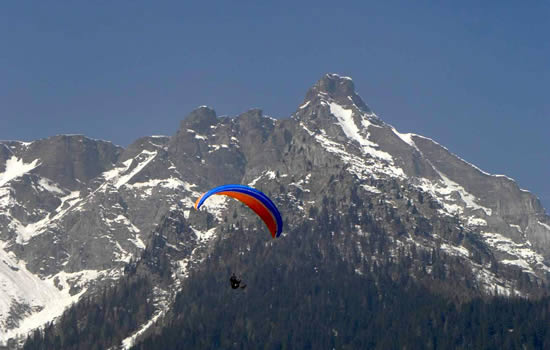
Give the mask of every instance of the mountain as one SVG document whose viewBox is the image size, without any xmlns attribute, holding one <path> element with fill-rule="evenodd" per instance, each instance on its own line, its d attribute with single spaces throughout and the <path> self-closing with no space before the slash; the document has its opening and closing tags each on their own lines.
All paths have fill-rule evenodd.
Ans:
<svg viewBox="0 0 550 350">
<path fill-rule="evenodd" d="M 100 348 L 122 344 L 126 348 L 150 334 L 161 334 L 163 325 L 178 324 L 180 317 L 174 310 L 192 313 L 197 320 L 207 315 L 192 307 L 208 301 L 238 310 L 236 299 L 221 288 L 231 271 L 237 270 L 249 279 L 248 296 L 258 302 L 244 308 L 251 311 L 261 308 L 260 296 L 280 293 L 296 304 L 300 291 L 321 288 L 328 275 L 331 292 L 338 293 L 338 285 L 370 290 L 369 284 L 408 288 L 416 293 L 466 302 L 474 298 L 498 295 L 537 298 L 547 294 L 550 274 L 550 220 L 537 198 L 507 177 L 485 173 L 432 140 L 418 135 L 401 133 L 381 119 L 358 96 L 351 78 L 327 73 L 307 93 L 304 101 L 290 118 L 276 120 L 255 108 L 235 117 L 218 117 L 213 109 L 202 105 L 188 115 L 173 136 L 142 137 L 125 149 L 108 142 L 71 134 L 30 142 L 0 141 L 0 232 L 2 261 L 0 275 L 2 341 L 24 334 L 58 317 L 61 323 L 94 324 L 88 316 L 93 305 L 105 316 L 110 304 L 125 321 L 111 324 Z M 265 191 L 279 207 L 286 224 L 281 238 L 271 241 L 262 224 L 247 208 L 222 196 L 209 199 L 201 212 L 192 209 L 195 199 L 206 190 L 224 183 L 245 183 Z M 137 300 L 147 300 L 141 307 L 129 308 L 121 296 L 134 291 Z M 89 343 L 98 337 L 83 325 L 73 335 L 86 330 Z M 79 299 L 79 304 L 59 317 L 68 306 Z M 357 300 L 352 296 L 340 296 L 334 300 Z"/>
</svg>

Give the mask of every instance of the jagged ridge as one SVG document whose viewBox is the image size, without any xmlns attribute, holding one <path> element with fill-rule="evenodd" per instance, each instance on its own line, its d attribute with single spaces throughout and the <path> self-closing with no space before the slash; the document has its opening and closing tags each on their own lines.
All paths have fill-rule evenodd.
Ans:
<svg viewBox="0 0 550 350">
<path fill-rule="evenodd" d="M 0 186 L 1 220 L 6 223 L 0 233 L 9 265 L 20 270 L 8 269 L 4 273 L 44 278 L 41 283 L 69 300 L 94 289 L 94 283 L 119 278 L 129 260 L 140 255 L 162 218 L 179 212 L 189 232 L 182 241 L 171 242 L 174 248 L 170 263 L 176 286 L 198 267 L 211 247 L 216 245 L 223 233 L 234 229 L 261 230 L 262 226 L 246 211 L 225 200 L 212 201 L 203 213 L 192 211 L 193 200 L 204 190 L 223 183 L 249 183 L 269 193 L 279 203 L 290 232 L 309 223 L 332 201 L 331 210 L 346 219 L 348 224 L 331 227 L 329 218 L 325 234 L 359 275 L 375 263 L 382 264 L 389 257 L 411 256 L 410 274 L 426 285 L 436 285 L 447 293 L 459 293 L 463 296 L 494 293 L 536 295 L 547 282 L 550 222 L 536 198 L 518 187 L 512 180 L 483 173 L 433 141 L 418 135 L 400 133 L 375 115 L 356 93 L 352 79 L 329 73 L 309 90 L 303 103 L 290 119 L 276 120 L 264 116 L 261 110 L 251 110 L 235 118 L 218 118 L 212 109 L 202 106 L 185 118 L 175 136 L 141 138 L 125 150 L 110 144 L 77 136 L 62 136 L 45 140 L 41 144 L 9 142 L 0 146 L 0 167 L 5 180 Z M 5 305 L 6 313 L 22 304 L 39 309 L 47 304 L 48 300 L 8 295 L 13 303 Z M 384 231 L 389 240 L 384 254 L 364 251 L 381 238 L 370 236 L 374 229 Z M 436 275 L 433 270 L 433 251 L 456 260 L 443 259 L 454 275 Z M 76 169 L 89 159 L 97 159 L 92 167 L 56 176 L 56 169 Z M 10 327 L 17 327 L 18 316 L 33 315 L 29 312 L 4 318 Z M 68 150 L 85 144 L 69 164 L 65 160 Z M 473 281 L 471 285 L 445 282 L 446 277 L 460 280 L 466 277 Z M 52 158 L 48 152 L 56 154 L 62 159 Z"/>
</svg>

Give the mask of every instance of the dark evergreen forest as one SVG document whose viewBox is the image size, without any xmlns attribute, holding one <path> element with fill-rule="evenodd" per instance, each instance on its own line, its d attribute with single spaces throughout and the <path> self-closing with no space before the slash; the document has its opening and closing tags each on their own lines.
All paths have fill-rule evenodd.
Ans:
<svg viewBox="0 0 550 350">
<path fill-rule="evenodd" d="M 220 237 L 199 267 L 191 272 L 168 312 L 132 349 L 136 350 L 223 349 L 550 349 L 550 297 L 533 300 L 499 297 L 466 297 L 458 293 L 449 293 L 447 289 L 455 283 L 447 267 L 455 262 L 431 252 L 429 258 L 415 257 L 417 261 L 429 261 L 432 273 L 424 277 L 411 277 L 412 258 L 408 252 L 394 250 L 383 225 L 366 211 L 339 216 L 333 208 L 337 204 L 324 201 L 323 208 L 310 212 L 310 219 L 288 229 L 291 238 L 273 242 L 258 233 L 256 223 L 224 223 Z M 24 349 L 116 349 L 124 338 L 151 317 L 153 310 L 149 295 L 154 284 L 147 274 L 140 274 L 132 267 L 119 284 L 69 309 L 57 323 L 37 332 L 26 341 Z M 360 270 L 345 257 L 352 254 L 348 248 L 361 243 L 365 255 L 378 257 L 363 264 Z M 361 241 L 352 235 L 335 234 L 358 224 L 370 235 Z M 228 280 L 231 272 L 235 272 L 248 284 L 246 289 L 231 290 Z M 168 269 L 163 251 L 158 248 L 155 257 L 160 272 Z M 385 222 L 395 222 L 390 215 Z"/>
<path fill-rule="evenodd" d="M 537 302 L 515 299 L 498 298 L 487 301 L 478 299 L 459 305 L 420 289 L 405 280 L 395 283 L 391 279 L 380 277 L 348 280 L 343 269 L 339 275 L 326 278 L 322 270 L 315 274 L 313 284 L 302 284 L 301 279 L 311 280 L 311 270 L 300 266 L 290 277 L 296 280 L 290 289 L 282 285 L 270 290 L 252 290 L 257 283 L 271 283 L 256 275 L 251 287 L 245 292 L 216 293 L 216 280 L 195 280 L 187 286 L 172 310 L 178 316 L 158 333 L 132 349 L 360 349 L 550 349 L 549 319 L 550 300 L 546 299 Z M 286 276 L 281 273 L 276 276 L 282 279 Z"/>
</svg>

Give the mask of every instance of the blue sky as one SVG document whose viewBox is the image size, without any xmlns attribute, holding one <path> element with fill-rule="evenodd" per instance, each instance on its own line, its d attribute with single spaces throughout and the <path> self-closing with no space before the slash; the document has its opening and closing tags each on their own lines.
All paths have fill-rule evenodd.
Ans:
<svg viewBox="0 0 550 350">
<path fill-rule="evenodd" d="M 517 180 L 521 187 L 533 191 L 550 209 L 550 20 L 550 2 L 488 1 L 390 1 L 291 1 L 219 1 L 205 2 L 97 1 L 89 2 L 51 1 L 1 2 L 0 7 L 0 139 L 32 140 L 62 133 L 80 133 L 126 146 L 139 136 L 155 134 L 174 134 L 181 119 L 197 106 L 205 104 L 215 108 L 219 115 L 235 115 L 253 107 L 262 108 L 266 114 L 279 118 L 289 116 L 302 101 L 307 89 L 325 73 L 334 72 L 353 77 L 358 92 L 379 116 L 402 132 L 412 132 L 433 138 L 461 157 L 491 173 L 505 174 Z"/>
</svg>

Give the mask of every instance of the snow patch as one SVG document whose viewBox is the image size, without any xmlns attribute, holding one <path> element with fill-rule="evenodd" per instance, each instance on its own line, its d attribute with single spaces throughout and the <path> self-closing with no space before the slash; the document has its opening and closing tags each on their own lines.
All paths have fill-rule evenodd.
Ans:
<svg viewBox="0 0 550 350">
<path fill-rule="evenodd" d="M 461 246 L 457 246 L 451 245 L 444 243 L 443 242 L 440 246 L 442 250 L 446 252 L 450 255 L 455 255 L 462 256 L 468 258 L 470 254 L 469 255 L 470 252 L 465 247 Z"/>
<path fill-rule="evenodd" d="M 382 192 L 379 189 L 373 186 L 366 184 L 362 184 L 361 187 L 367 191 L 373 193 L 379 194 Z"/>
<path fill-rule="evenodd" d="M 228 149 L 230 147 L 226 144 L 208 144 L 208 147 L 211 148 L 208 152 L 209 153 L 211 153 L 217 151 L 222 148 Z"/>
<path fill-rule="evenodd" d="M 329 139 L 325 131 L 321 129 L 319 134 L 311 133 L 304 125 L 304 129 L 309 132 L 314 137 L 316 141 L 324 147 L 326 151 L 337 155 L 346 166 L 349 172 L 355 175 L 360 179 L 372 178 L 377 179 L 379 175 L 384 176 L 389 176 L 399 178 L 404 178 L 405 175 L 402 169 L 393 165 L 393 162 L 389 162 L 377 159 L 365 159 L 346 151 L 344 145 Z"/>
<path fill-rule="evenodd" d="M 419 179 L 420 183 L 417 187 L 429 193 L 439 201 L 443 206 L 448 214 L 453 215 L 457 213 L 462 215 L 464 212 L 463 205 L 474 210 L 482 210 L 485 215 L 489 216 L 493 213 L 491 209 L 480 205 L 476 203 L 477 198 L 468 192 L 461 186 L 447 177 L 441 172 L 435 168 L 434 169 L 439 175 L 441 179 L 436 181 L 431 181 L 424 178 Z M 476 225 L 486 224 L 485 219 L 477 217 L 473 217 L 468 220 L 473 224 Z M 455 198 L 454 194 L 458 194 L 462 204 Z"/>
<path fill-rule="evenodd" d="M 144 190 L 146 195 L 151 196 L 153 188 L 160 187 L 174 190 L 182 187 L 186 187 L 186 183 L 177 178 L 171 177 L 166 179 L 152 179 L 146 182 L 139 182 L 131 184 L 126 184 L 127 188 Z"/>
<path fill-rule="evenodd" d="M 206 200 L 201 207 L 200 210 L 205 210 L 211 213 L 219 220 L 221 220 L 223 213 L 227 207 L 227 196 L 221 195 L 213 195 Z"/>
<path fill-rule="evenodd" d="M 483 268 L 477 268 L 477 267 L 473 269 L 474 275 L 479 283 L 486 293 L 491 294 L 495 293 L 503 296 L 520 295 L 520 293 L 516 291 L 511 287 L 509 283 L 499 278 L 493 273 Z"/>
<path fill-rule="evenodd" d="M 58 194 L 65 194 L 65 193 L 57 184 L 50 180 L 45 178 L 40 178 L 40 179 L 38 183 L 42 188 L 50 192 Z"/>
<path fill-rule="evenodd" d="M 468 217 L 467 220 L 467 225 L 472 226 L 487 226 L 487 221 L 481 218 L 475 217 Z"/>
<path fill-rule="evenodd" d="M 139 235 L 137 234 L 136 233 L 135 238 L 128 238 L 128 240 L 134 244 L 137 248 L 141 249 L 145 249 L 146 247 L 145 243 L 143 241 Z"/>
<path fill-rule="evenodd" d="M 25 163 L 22 159 L 18 159 L 16 156 L 12 156 L 11 158 L 6 161 L 5 167 L 5 171 L 2 173 L 0 173 L 0 187 L 13 180 L 29 172 L 35 168 L 40 165 L 39 159 L 35 159 L 30 163 Z"/>
<path fill-rule="evenodd" d="M 127 338 L 122 341 L 122 350 L 126 350 L 130 348 L 134 345 L 137 338 L 141 335 L 155 323 L 165 312 L 165 310 L 160 310 L 146 323 L 137 331 L 134 334 Z"/>
<path fill-rule="evenodd" d="M 264 174 L 269 178 L 267 179 L 274 180 L 276 177 L 276 173 L 274 171 L 270 170 L 271 171 L 268 171 Z"/>
<path fill-rule="evenodd" d="M 0 263 L 0 326 L 0 343 L 4 343 L 9 339 L 19 335 L 24 335 L 41 326 L 61 315 L 66 308 L 78 300 L 81 295 L 86 291 L 86 286 L 88 282 L 101 276 L 105 271 L 86 270 L 75 273 L 61 272 L 45 279 L 41 279 L 27 270 L 24 262 L 18 261 L 14 254 L 0 249 L 0 259 L 5 263 Z M 5 322 L 13 302 L 27 305 L 35 311 L 20 322 L 16 328 L 7 330 Z M 78 294 L 70 295 L 69 281 L 74 286 L 83 288 Z"/>
<path fill-rule="evenodd" d="M 544 227 L 548 230 L 550 231 L 550 225 L 546 224 L 542 222 L 538 221 L 538 225 L 539 224 Z"/>
<path fill-rule="evenodd" d="M 526 261 L 519 259 L 515 260 L 502 260 L 501 263 L 503 264 L 510 265 L 514 265 L 519 267 L 527 271 L 532 272 L 532 268 L 530 266 Z"/>
<path fill-rule="evenodd" d="M 120 176 L 115 184 L 115 187 L 118 188 L 125 184 L 129 181 L 145 167 L 157 154 L 157 151 L 152 152 L 144 150 L 139 154 L 144 156 L 144 158 L 130 173 Z M 139 156 L 135 158 L 136 160 Z"/>
<path fill-rule="evenodd" d="M 195 134 L 195 139 L 204 140 L 208 139 L 207 138 L 207 136 L 202 135 L 198 134 L 195 130 L 191 129 L 189 129 L 185 130 L 189 133 Z"/>
<path fill-rule="evenodd" d="M 0 187 L 0 208 L 6 209 L 15 205 L 17 203 L 16 202 L 12 195 L 12 189 L 8 187 Z"/>
<path fill-rule="evenodd" d="M 293 186 L 299 188 L 301 191 L 306 192 L 310 192 L 310 189 L 304 188 L 305 185 L 308 185 L 311 177 L 311 174 L 309 174 L 305 176 L 307 177 L 301 179 L 297 182 L 295 182 L 289 183 L 289 186 Z"/>
<path fill-rule="evenodd" d="M 198 230 L 191 226 L 190 227 L 193 231 L 199 240 L 203 241 L 210 240 L 215 234 L 216 227 L 214 227 L 206 231 L 202 231 Z"/>
<path fill-rule="evenodd" d="M 123 225 L 128 227 L 130 231 L 135 233 L 139 233 L 140 231 L 128 218 L 124 216 L 119 214 L 118 216 L 113 219 L 104 218 L 105 222 L 110 226 L 113 222 L 119 224 Z"/>
<path fill-rule="evenodd" d="M 442 173 L 436 170 L 439 174 L 444 182 L 444 186 L 448 189 L 449 193 L 456 192 L 460 193 L 462 200 L 465 202 L 466 206 L 475 209 L 480 209 L 484 211 L 486 215 L 490 216 L 492 214 L 492 210 L 490 208 L 484 207 L 476 203 L 477 198 L 468 192 L 461 186 L 457 183 L 451 180 Z"/>
<path fill-rule="evenodd" d="M 521 266 L 529 266 L 525 271 L 533 273 L 531 266 L 535 266 L 548 272 L 550 272 L 550 268 L 545 263 L 545 259 L 538 253 L 531 249 L 531 245 L 530 242 L 522 243 L 517 243 L 510 239 L 498 233 L 485 232 L 481 232 L 482 236 L 488 245 L 499 251 L 516 258 L 517 259 L 507 259 L 500 262 L 507 261 L 507 264 L 511 264 L 512 260 L 514 265 Z"/>
<path fill-rule="evenodd" d="M 268 179 L 273 180 L 276 178 L 276 174 L 275 171 L 271 170 L 267 170 L 269 171 L 265 171 L 260 175 L 256 178 L 252 180 L 252 181 L 248 183 L 248 186 L 255 186 L 258 181 L 263 177 L 266 176 Z"/>
<path fill-rule="evenodd" d="M 154 159 L 158 152 L 156 151 L 151 152 L 151 151 L 144 150 L 133 159 L 129 159 L 123 162 L 122 165 L 110 170 L 103 173 L 102 176 L 106 181 L 100 188 L 104 189 L 108 185 L 114 185 L 117 189 L 124 185 L 129 181 L 144 168 L 150 162 Z M 134 162 L 134 161 L 139 163 L 131 170 L 129 169 Z"/>
<path fill-rule="evenodd" d="M 74 191 L 64 197 L 61 197 L 61 203 L 54 211 L 43 218 L 33 223 L 30 223 L 26 225 L 22 224 L 19 220 L 12 218 L 10 225 L 17 233 L 16 243 L 20 244 L 25 244 L 33 237 L 38 235 L 43 232 L 48 227 L 54 225 L 54 221 L 58 220 L 62 217 L 80 201 L 80 191 Z M 63 209 L 63 208 L 67 202 L 69 204 L 67 208 Z"/>
<path fill-rule="evenodd" d="M 263 175 L 263 174 L 254 179 L 250 182 L 249 181 L 248 186 L 255 186 L 256 183 L 260 180 Z"/>
<path fill-rule="evenodd" d="M 363 152 L 384 160 L 389 161 L 393 160 L 392 156 L 388 153 L 377 149 L 379 146 L 375 143 L 369 140 L 368 139 L 368 133 L 366 137 L 362 136 L 353 118 L 353 110 L 349 109 L 346 109 L 339 105 L 331 102 L 329 105 L 331 113 L 335 116 L 347 137 L 357 142 L 361 145 Z M 363 120 L 363 126 L 366 131 L 371 124 L 366 120 Z"/>
<path fill-rule="evenodd" d="M 115 245 L 117 249 L 113 251 L 114 259 L 114 261 L 118 261 L 122 262 L 129 263 L 133 255 L 134 254 L 130 253 L 123 248 L 122 247 L 118 241 L 115 241 Z"/>
<path fill-rule="evenodd" d="M 392 131 L 403 141 L 416 149 L 418 149 L 416 145 L 412 139 L 412 136 L 416 136 L 416 135 L 412 133 L 408 133 L 404 134 L 399 132 L 393 127 L 391 127 Z"/>
<path fill-rule="evenodd" d="M 352 78 L 348 76 L 340 76 L 339 74 L 333 73 L 329 73 L 328 72 L 327 77 L 332 78 L 338 78 L 346 80 L 352 81 Z"/>
</svg>

